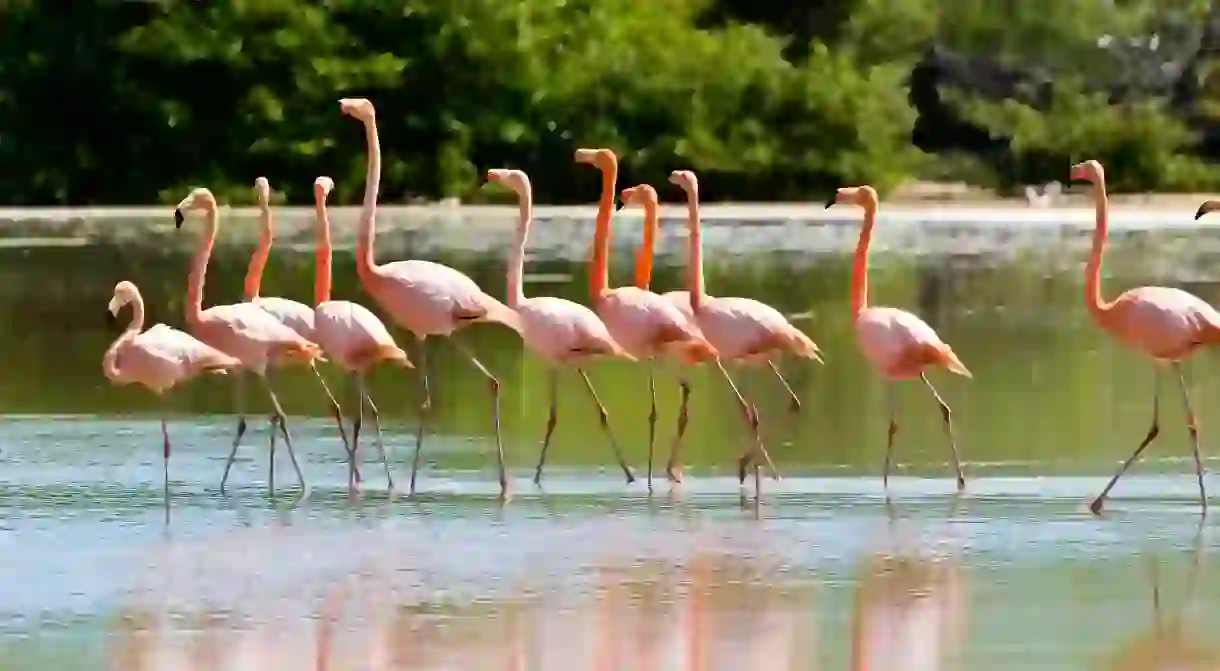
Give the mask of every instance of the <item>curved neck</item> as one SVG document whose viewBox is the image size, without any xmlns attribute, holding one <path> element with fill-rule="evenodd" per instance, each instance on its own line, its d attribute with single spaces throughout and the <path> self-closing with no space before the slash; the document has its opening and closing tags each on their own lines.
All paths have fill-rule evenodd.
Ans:
<svg viewBox="0 0 1220 671">
<path fill-rule="evenodd" d="M 375 117 L 365 121 L 367 153 L 366 187 L 360 217 L 357 244 L 357 271 L 362 278 L 375 271 L 374 248 L 376 204 L 378 194 L 381 168 L 381 155 Z"/>
<path fill-rule="evenodd" d="M 523 292 L 524 258 L 526 245 L 532 217 L 532 194 L 530 189 L 526 189 L 519 197 L 519 220 L 509 258 L 507 281 L 507 307 L 516 310 L 525 299 Z"/>
<path fill-rule="evenodd" d="M 865 206 L 864 211 L 863 224 L 853 260 L 852 273 L 852 312 L 853 320 L 859 317 L 860 313 L 868 308 L 868 298 L 869 294 L 868 281 L 868 258 L 872 232 L 875 224 L 876 212 L 875 206 Z"/>
<path fill-rule="evenodd" d="M 188 281 L 187 299 L 185 311 L 185 319 L 188 324 L 197 324 L 201 319 L 203 298 L 207 267 L 218 230 L 218 211 L 214 208 L 206 210 L 206 227 L 198 249 L 193 259 Z"/>
<path fill-rule="evenodd" d="M 644 290 L 650 290 L 650 285 L 653 268 L 655 249 L 655 239 L 658 227 L 658 205 L 654 202 L 645 201 L 644 206 L 644 234 L 643 245 L 637 253 L 635 275 L 637 288 Z"/>
<path fill-rule="evenodd" d="M 330 300 L 332 277 L 332 247 L 330 239 L 330 229 L 327 209 L 325 201 L 318 198 L 315 202 L 315 210 L 317 237 L 316 256 L 316 269 L 314 295 L 314 306 Z"/>
<path fill-rule="evenodd" d="M 597 302 L 608 287 L 608 266 L 611 219 L 613 215 L 616 183 L 617 179 L 617 165 L 610 165 L 602 170 L 603 180 L 602 191 L 598 206 L 593 248 L 589 271 L 589 287 L 591 299 Z"/>
<path fill-rule="evenodd" d="M 256 249 L 250 261 L 244 283 L 244 301 L 249 302 L 258 298 L 261 286 L 261 279 L 267 263 L 273 242 L 273 232 L 271 211 L 268 203 L 260 203 L 260 238 Z"/>
<path fill-rule="evenodd" d="M 1100 276 L 1104 249 L 1108 236 L 1108 200 L 1104 181 L 1099 181 L 1094 187 L 1095 211 L 1096 222 L 1092 246 L 1086 267 L 1085 284 L 1085 300 L 1087 308 L 1096 317 L 1101 318 L 1111 306 L 1101 297 Z"/>
<path fill-rule="evenodd" d="M 697 312 L 700 308 L 703 298 L 703 288 L 704 284 L 701 249 L 701 228 L 699 213 L 698 192 L 691 189 L 688 193 L 689 262 L 688 275 L 688 289 L 692 310 Z"/>
<path fill-rule="evenodd" d="M 138 335 L 142 331 L 145 318 L 145 307 L 141 296 L 137 292 L 131 302 L 133 314 L 131 321 L 125 330 L 112 344 L 105 353 L 103 359 L 103 372 L 108 377 L 113 378 L 119 375 L 119 371 L 117 363 L 118 353 L 121 347 Z"/>
</svg>

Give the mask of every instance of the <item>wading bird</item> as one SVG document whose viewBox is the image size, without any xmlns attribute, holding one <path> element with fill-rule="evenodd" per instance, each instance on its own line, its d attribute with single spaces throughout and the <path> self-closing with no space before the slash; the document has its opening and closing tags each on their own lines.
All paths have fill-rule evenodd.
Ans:
<svg viewBox="0 0 1220 671">
<path fill-rule="evenodd" d="M 311 366 L 322 357 L 321 348 L 278 321 L 264 310 L 250 303 L 215 306 L 203 311 L 202 304 L 207 267 L 219 228 L 218 206 L 214 197 L 206 188 L 196 188 L 178 204 L 174 214 L 176 228 L 181 228 L 187 212 L 203 211 L 207 225 L 189 272 L 185 320 L 192 335 L 207 344 L 241 361 L 243 370 L 252 372 L 260 378 L 271 401 L 295 471 L 303 492 L 309 490 L 293 448 L 286 416 L 269 380 L 268 368 L 270 364 L 296 362 Z M 268 487 L 274 494 L 274 453 L 270 457 Z M 229 463 L 233 459 L 237 446 L 236 440 L 229 456 Z"/>
<path fill-rule="evenodd" d="M 522 327 L 521 334 L 526 345 L 549 365 L 550 413 L 539 462 L 537 483 L 557 419 L 558 385 L 558 367 L 563 366 L 573 367 L 579 374 L 598 409 L 600 422 L 628 483 L 634 482 L 634 475 L 625 460 L 609 426 L 608 414 L 582 366 L 591 358 L 598 356 L 614 356 L 635 361 L 634 357 L 613 339 L 601 319 L 587 307 L 561 298 L 549 297 L 524 298 L 523 291 L 524 253 L 532 217 L 532 193 L 528 176 L 520 170 L 493 169 L 488 171 L 487 179 L 515 191 L 519 199 L 520 215 L 508 266 L 508 307 L 516 311 Z"/>
<path fill-rule="evenodd" d="M 466 275 L 445 265 L 423 260 L 409 260 L 377 265 L 374 259 L 375 217 L 381 167 L 381 158 L 374 105 L 366 99 L 343 99 L 338 102 L 342 113 L 360 120 L 365 126 L 368 158 L 365 194 L 359 224 L 356 259 L 357 271 L 365 289 L 394 321 L 411 332 L 419 342 L 418 366 L 423 382 L 423 394 L 415 452 L 412 465 L 409 493 L 414 495 L 425 424 L 431 408 L 425 341 L 428 336 L 451 336 L 455 331 L 477 322 L 498 322 L 520 333 L 521 329 L 516 313 L 483 291 Z M 451 340 L 485 377 L 493 395 L 493 419 L 502 499 L 507 493 L 507 479 L 504 464 L 500 424 L 500 400 L 499 381 L 461 341 Z"/>
<path fill-rule="evenodd" d="M 393 490 L 394 485 L 379 425 L 379 413 L 365 387 L 365 374 L 369 368 L 381 361 L 394 362 L 409 368 L 413 367 L 405 352 L 398 347 L 382 322 L 364 306 L 348 301 L 330 299 L 332 255 L 326 199 L 333 187 L 333 181 L 328 177 L 318 177 L 314 186 L 317 233 L 314 327 L 314 338 L 329 359 L 356 379 L 356 408 L 353 418 L 353 442 L 351 447 L 350 484 L 354 484 L 358 477 L 354 462 L 366 404 L 371 412 L 379 455 L 385 469 L 389 489 Z"/>
<path fill-rule="evenodd" d="M 753 299 L 733 297 L 712 297 L 704 293 L 700 215 L 697 177 L 692 171 L 678 170 L 671 173 L 669 181 L 682 189 L 687 195 L 689 239 L 688 291 L 674 291 L 663 294 L 697 324 L 702 334 L 718 352 L 722 360 L 764 361 L 785 352 L 822 362 L 817 345 L 774 308 Z M 722 367 L 721 372 L 732 387 L 743 412 L 751 423 L 755 436 L 755 446 L 743 454 L 739 461 L 739 481 L 744 483 L 747 466 L 760 452 L 778 479 L 775 467 L 761 440 L 757 412 L 745 401 Z"/>
<path fill-rule="evenodd" d="M 1152 424 L 1144 439 L 1089 507 L 1094 514 L 1100 514 L 1106 497 L 1121 477 L 1159 433 L 1159 410 L 1161 369 L 1168 364 L 1176 371 L 1185 408 L 1196 468 L 1202 511 L 1206 514 L 1207 502 L 1196 420 L 1181 363 L 1201 346 L 1220 343 L 1220 315 L 1207 303 L 1191 294 L 1175 288 L 1148 286 L 1128 290 L 1110 303 L 1101 297 L 1100 275 L 1103 254 L 1108 235 L 1108 201 L 1103 167 L 1096 161 L 1090 160 L 1074 165 L 1071 170 L 1071 180 L 1092 183 L 1095 204 L 1096 224 L 1092 245 L 1085 272 L 1085 305 L 1098 325 L 1120 342 L 1152 358 L 1154 365 L 1154 384 Z M 1196 219 L 1209 211 L 1206 202 L 1196 215 Z"/>
<path fill-rule="evenodd" d="M 589 275 L 589 287 L 592 304 L 612 338 L 636 359 L 648 361 L 650 399 L 647 483 L 651 492 L 657 415 L 656 404 L 654 358 L 669 351 L 688 363 L 716 360 L 716 352 L 699 332 L 698 327 L 669 301 L 650 291 L 653 249 L 658 225 L 656 193 L 651 186 L 642 185 L 623 191 L 624 207 L 638 194 L 645 211 L 644 247 L 637 256 L 636 286 L 609 288 L 608 271 L 611 220 L 614 210 L 617 157 L 610 149 L 577 149 L 575 161 L 596 166 L 602 172 L 603 186 L 599 202 Z M 680 482 L 680 476 L 671 464 L 667 471 L 671 481 Z M 689 397 L 689 383 L 681 379 L 683 399 Z M 540 460 L 535 477 L 535 483 L 540 482 L 542 464 Z M 685 430 L 685 415 L 680 414 L 679 431 Z"/>
<path fill-rule="evenodd" d="M 953 428 L 951 410 L 923 371 L 929 366 L 938 366 L 968 378 L 973 377 L 948 344 L 943 342 L 928 324 L 910 312 L 894 308 L 869 306 L 868 275 L 869 248 L 879 203 L 877 193 L 871 186 L 839 188 L 826 205 L 827 210 L 835 204 L 857 205 L 864 210 L 863 224 L 852 264 L 852 314 L 858 342 L 866 359 L 885 380 L 889 418 L 886 453 L 883 471 L 883 482 L 887 487 L 895 435 L 898 429 L 895 381 L 918 378 L 925 384 L 939 406 L 948 439 L 959 491 L 965 488 L 965 480 L 959 460 Z"/>
<path fill-rule="evenodd" d="M 259 307 L 307 340 L 314 340 L 314 311 L 304 304 L 285 298 L 260 296 L 261 281 L 275 236 L 270 205 L 270 185 L 266 177 L 257 177 L 254 184 L 260 211 L 260 236 L 258 244 L 251 258 L 244 281 L 244 300 Z M 220 487 L 223 493 L 237 447 L 247 427 L 245 419 L 245 376 L 239 373 L 235 378 L 235 405 L 239 417 L 233 451 L 226 463 Z M 348 457 L 349 468 L 358 482 L 359 475 L 354 462 L 353 446 L 349 445 L 343 425 L 341 408 L 316 365 L 311 367 L 329 401 Z M 270 452 L 274 454 L 277 417 L 273 414 L 271 418 Z"/>
<path fill-rule="evenodd" d="M 105 353 L 102 363 L 104 375 L 112 382 L 120 385 L 137 384 L 144 386 L 161 398 L 181 383 L 202 374 L 222 374 L 241 367 L 240 361 L 200 341 L 186 333 L 160 323 L 141 333 L 145 318 L 145 305 L 138 288 L 128 280 L 117 283 L 108 306 L 108 317 L 113 320 L 124 305 L 131 304 L 133 315 L 128 328 L 119 336 Z M 169 506 L 168 468 L 171 446 L 163 407 L 161 414 L 161 425 L 163 437 L 164 491 L 167 514 Z"/>
</svg>

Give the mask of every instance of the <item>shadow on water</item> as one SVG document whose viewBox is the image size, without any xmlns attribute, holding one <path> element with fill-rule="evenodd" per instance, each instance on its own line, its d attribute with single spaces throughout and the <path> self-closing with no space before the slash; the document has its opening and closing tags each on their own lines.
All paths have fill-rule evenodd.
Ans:
<svg viewBox="0 0 1220 671">
<path fill-rule="evenodd" d="M 887 504 L 879 478 L 885 440 L 885 392 L 857 353 L 849 313 L 849 257 L 858 228 L 852 217 L 832 221 L 716 222 L 705 235 L 707 288 L 714 294 L 758 297 L 797 319 L 827 354 L 824 368 L 786 361 L 780 366 L 805 404 L 801 414 L 789 414 L 786 395 L 765 369 L 738 371 L 743 391 L 756 402 L 784 481 L 767 484 L 762 508 L 742 511 L 730 463 L 748 439 L 730 394 L 709 372 L 695 372 L 684 487 L 647 496 L 641 485 L 623 486 L 576 379 L 563 380 L 561 417 L 544 491 L 527 483 L 546 421 L 545 370 L 500 326 L 476 326 L 460 335 L 503 382 L 507 449 L 518 491 L 506 508 L 496 506 L 487 387 L 446 342 L 429 343 L 435 407 L 418 500 L 388 499 L 379 468 L 366 464 L 367 491 L 349 500 L 340 441 L 319 391 L 306 374 L 285 372 L 279 386 L 313 493 L 303 500 L 265 496 L 267 418 L 255 417 L 224 497 L 215 492 L 235 424 L 227 380 L 200 380 L 173 398 L 172 525 L 162 524 L 159 426 L 145 392 L 109 386 L 100 371 L 100 356 L 116 334 L 102 312 L 117 280 L 130 279 L 143 290 L 153 320 L 181 326 L 188 259 L 197 232 L 141 224 L 64 246 L 0 246 L 0 309 L 14 327 L 1 335 L 0 555 L 9 558 L 0 587 L 0 660 L 11 669 L 95 669 L 108 657 L 123 669 L 274 667 L 311 668 L 464 668 L 739 669 L 747 658 L 759 669 L 847 668 L 855 660 L 918 659 L 924 668 L 1092 668 L 1109 655 L 1138 659 L 1141 632 L 1187 631 L 1149 622 L 1146 553 L 1177 562 L 1189 553 L 1198 517 L 1182 415 L 1175 403 L 1163 407 L 1162 440 L 1116 493 L 1109 519 L 1095 520 L 1083 506 L 1146 431 L 1153 375 L 1147 363 L 1113 345 L 1090 321 L 1080 303 L 1087 229 L 1079 226 L 880 222 L 870 285 L 876 302 L 916 310 L 954 347 L 976 378 L 935 380 L 953 407 L 970 485 L 964 497 L 954 497 L 939 414 L 921 389 L 903 388 L 893 502 Z M 1220 248 L 1205 229 L 1116 226 L 1107 262 L 1107 295 L 1141 284 L 1167 284 L 1215 300 Z M 504 225 L 471 231 L 439 223 L 437 229 L 390 230 L 379 241 L 379 259 L 427 257 L 461 268 L 492 294 L 504 294 Z M 542 221 L 531 255 L 526 293 L 584 301 L 589 222 Z M 633 466 L 643 466 L 649 398 L 642 366 L 600 361 L 589 368 Z M 397 478 L 406 483 L 420 398 L 416 374 L 387 368 L 371 379 Z M 263 292 L 308 302 L 314 268 L 307 237 L 296 233 L 273 250 Z M 238 300 L 249 248 L 221 242 L 209 273 L 206 304 Z M 1220 402 L 1214 355 L 1203 354 L 1193 367 L 1205 452 L 1217 452 L 1206 409 Z M 683 277 L 682 228 L 666 220 L 654 289 L 679 289 Z M 668 370 L 658 377 L 660 463 L 673 434 L 679 391 Z M 1200 580 L 1184 622 L 1191 632 L 1216 630 L 1217 600 Z M 356 281 L 350 247 L 335 257 L 335 296 L 369 303 Z M 639 225 L 629 216 L 617 232 L 612 282 L 624 282 Z M 252 221 L 234 219 L 228 228 L 248 236 Z M 331 667 L 315 665 L 319 645 L 335 660 Z"/>
</svg>

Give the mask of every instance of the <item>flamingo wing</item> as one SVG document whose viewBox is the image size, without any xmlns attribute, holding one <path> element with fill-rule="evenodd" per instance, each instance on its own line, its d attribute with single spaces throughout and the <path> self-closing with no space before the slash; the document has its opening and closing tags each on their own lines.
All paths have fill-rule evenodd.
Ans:
<svg viewBox="0 0 1220 671">
<path fill-rule="evenodd" d="M 416 332 L 445 333 L 452 331 L 452 321 L 496 321 L 520 332 L 521 327 L 514 311 L 486 293 L 467 275 L 442 264 L 421 260 L 406 260 L 389 263 L 377 268 L 377 273 L 382 279 L 391 281 L 395 287 L 395 296 L 388 297 L 398 310 L 391 310 L 407 327 Z M 405 298 L 402 303 L 397 302 L 399 297 Z"/>
<path fill-rule="evenodd" d="M 263 309 L 250 303 L 240 303 L 223 306 L 215 306 L 203 312 L 205 320 L 214 323 L 221 323 L 238 338 L 270 347 L 292 344 L 300 344 L 309 342 L 295 331 L 282 323 Z"/>
<path fill-rule="evenodd" d="M 669 300 L 654 293 L 629 286 L 617 288 L 606 292 L 597 304 L 597 313 L 613 338 L 636 355 L 644 354 L 656 345 L 679 341 L 701 340 L 697 327 Z"/>
<path fill-rule="evenodd" d="M 587 307 L 564 299 L 552 297 L 537 297 L 528 299 L 519 305 L 517 310 L 522 326 L 522 335 L 527 345 L 544 358 L 561 359 L 582 355 L 609 354 L 631 358 L 612 337 L 599 317 Z"/>
<path fill-rule="evenodd" d="M 313 333 L 315 320 L 314 309 L 296 301 L 277 297 L 261 297 L 254 300 L 253 304 L 270 314 L 278 321 L 307 339 L 311 338 Z"/>
<path fill-rule="evenodd" d="M 1111 310 L 1121 339 L 1155 356 L 1174 359 L 1200 344 L 1220 340 L 1220 314 L 1208 303 L 1189 293 L 1176 288 L 1162 287 L 1141 287 L 1125 292 L 1114 301 Z"/>
<path fill-rule="evenodd" d="M 694 314 L 690 304 L 690 295 L 688 291 L 670 291 L 661 296 L 668 301 L 690 322 L 694 323 Z"/>
</svg>

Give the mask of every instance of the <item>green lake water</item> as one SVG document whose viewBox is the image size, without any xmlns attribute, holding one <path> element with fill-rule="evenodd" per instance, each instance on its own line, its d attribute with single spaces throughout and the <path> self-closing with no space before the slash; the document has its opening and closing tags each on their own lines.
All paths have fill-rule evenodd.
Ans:
<svg viewBox="0 0 1220 671">
<path fill-rule="evenodd" d="M 969 487 L 957 497 L 938 411 L 919 383 L 900 385 L 901 424 L 888 503 L 880 479 L 886 432 L 885 390 L 856 349 L 849 311 L 850 254 L 858 232 L 857 214 L 843 208 L 823 217 L 710 222 L 705 232 L 706 286 L 711 295 L 756 297 L 787 313 L 822 347 L 827 363 L 779 362 L 804 406 L 791 414 L 782 388 L 765 368 L 729 368 L 754 403 L 783 480 L 764 479 L 761 505 L 743 504 L 733 464 L 749 437 L 730 393 L 711 371 L 694 370 L 684 486 L 672 489 L 660 474 L 652 496 L 644 485 L 648 405 L 647 369 L 639 364 L 605 360 L 587 368 L 640 481 L 624 485 L 578 377 L 564 373 L 559 416 L 542 490 L 530 481 L 547 415 L 546 369 L 503 327 L 479 324 L 458 335 L 500 380 L 513 499 L 497 505 L 489 388 L 449 342 L 427 343 L 434 401 L 416 499 L 389 497 L 366 430 L 361 443 L 363 492 L 349 499 L 342 446 L 320 391 L 308 372 L 283 371 L 275 379 L 312 492 L 299 500 L 285 450 L 278 450 L 276 499 L 266 493 L 268 403 L 252 392 L 250 426 L 224 496 L 216 491 L 234 428 L 230 380 L 201 379 L 170 400 L 172 514 L 167 525 L 161 499 L 161 443 L 156 400 L 138 388 L 113 388 L 101 374 L 100 357 L 121 327 L 108 325 L 104 309 L 117 280 L 133 280 L 145 294 L 150 319 L 181 327 L 187 264 L 200 227 L 134 219 L 104 225 L 16 225 L 0 250 L 0 310 L 10 326 L 0 334 L 0 669 L 729 669 L 835 669 L 851 667 L 853 617 L 909 622 L 869 644 L 919 669 L 1118 669 L 1159 631 L 1162 664 L 1174 653 L 1220 665 L 1220 593 L 1214 580 L 1215 515 L 1202 524 L 1181 403 L 1167 395 L 1158 442 L 1115 490 L 1106 516 L 1096 519 L 1085 507 L 1148 430 L 1154 372 L 1149 362 L 1113 344 L 1088 318 L 1081 294 L 1091 214 L 984 210 L 972 215 L 882 217 L 874 241 L 872 302 L 916 311 L 952 345 L 975 378 L 930 374 L 954 412 Z M 1108 296 L 1144 283 L 1181 287 L 1213 303 L 1220 298 L 1220 234 L 1182 213 L 1148 213 L 1116 220 L 1104 283 Z M 494 295 L 503 295 L 507 221 L 476 227 L 454 220 L 407 227 L 383 219 L 378 259 L 428 258 L 459 267 Z M 540 220 L 528 263 L 526 293 L 584 301 L 590 220 Z M 415 371 L 387 368 L 371 375 L 398 489 L 406 490 L 421 389 Z M 309 302 L 314 268 L 308 232 L 285 227 L 263 282 L 263 293 Z M 206 305 L 238 301 L 253 221 L 228 219 L 208 277 Z M 1205 454 L 1220 455 L 1220 365 L 1205 351 L 1189 367 Z M 666 220 L 653 287 L 659 292 L 681 287 L 685 262 L 683 226 Z M 663 464 L 674 432 L 678 395 L 674 368 L 660 367 L 657 464 Z M 612 284 L 629 282 L 639 219 L 626 217 L 615 238 Z M 371 304 L 358 285 L 349 244 L 335 258 L 335 296 Z M 879 557 L 915 557 L 915 578 L 877 569 Z M 353 388 L 327 368 L 332 387 L 343 399 Z M 418 344 L 395 332 L 414 359 Z M 857 608 L 882 592 L 881 607 Z M 319 645 L 333 665 L 316 664 Z"/>
</svg>

